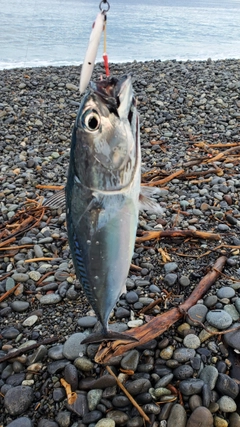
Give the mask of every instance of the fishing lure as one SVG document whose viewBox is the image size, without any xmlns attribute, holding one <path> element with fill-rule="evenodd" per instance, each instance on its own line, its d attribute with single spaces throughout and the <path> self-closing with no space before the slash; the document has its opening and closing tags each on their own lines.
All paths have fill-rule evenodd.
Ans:
<svg viewBox="0 0 240 427">
<path fill-rule="evenodd" d="M 90 81 L 93 71 L 101 36 L 104 29 L 104 52 L 103 57 L 107 76 L 109 76 L 108 59 L 106 52 L 106 20 L 107 18 L 106 14 L 110 7 L 109 3 L 104 0 L 99 4 L 100 11 L 97 16 L 92 28 L 92 33 L 91 31 L 89 42 L 83 63 L 81 72 L 79 89 L 81 95 L 85 91 Z M 106 4 L 108 8 L 103 8 L 101 4 Z"/>
</svg>

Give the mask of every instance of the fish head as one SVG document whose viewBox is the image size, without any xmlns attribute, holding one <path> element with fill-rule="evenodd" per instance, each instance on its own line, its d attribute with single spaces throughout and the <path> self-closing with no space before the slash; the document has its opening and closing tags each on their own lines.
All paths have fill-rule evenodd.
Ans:
<svg viewBox="0 0 240 427">
<path fill-rule="evenodd" d="M 119 80 L 113 77 L 96 82 L 91 82 L 89 91 L 82 100 L 73 133 L 71 156 L 74 167 L 74 174 L 77 180 L 83 185 L 94 190 L 100 190 L 105 191 L 114 190 L 118 190 L 129 185 L 133 179 L 140 162 L 139 122 L 135 99 L 133 95 L 132 85 L 130 76 L 124 76 Z"/>
</svg>

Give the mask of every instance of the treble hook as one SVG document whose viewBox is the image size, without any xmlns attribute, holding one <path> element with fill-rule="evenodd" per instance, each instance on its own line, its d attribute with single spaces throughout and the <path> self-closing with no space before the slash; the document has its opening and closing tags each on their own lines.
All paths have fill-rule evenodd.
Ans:
<svg viewBox="0 0 240 427">
<path fill-rule="evenodd" d="M 105 13 L 109 11 L 110 7 L 110 5 L 108 1 L 106 0 L 102 0 L 99 5 L 99 8 L 101 12 L 105 12 Z M 106 5 L 106 8 L 102 6 L 105 5 Z"/>
</svg>

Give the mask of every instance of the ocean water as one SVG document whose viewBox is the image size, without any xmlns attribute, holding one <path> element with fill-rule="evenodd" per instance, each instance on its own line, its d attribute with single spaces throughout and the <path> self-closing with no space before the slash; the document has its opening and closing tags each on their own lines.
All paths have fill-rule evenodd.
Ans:
<svg viewBox="0 0 240 427">
<path fill-rule="evenodd" d="M 240 58 L 240 0 L 109 0 L 110 9 L 107 15 L 107 50 L 110 62 L 124 62 L 136 60 L 140 61 L 158 59 L 194 60 L 211 58 L 215 59 Z M 92 24 L 99 10 L 99 0 L 0 0 L 0 69 L 6 68 L 48 65 L 73 65 L 82 63 L 87 46 Z M 103 50 L 103 40 L 99 49 L 97 61 L 101 61 Z"/>
</svg>

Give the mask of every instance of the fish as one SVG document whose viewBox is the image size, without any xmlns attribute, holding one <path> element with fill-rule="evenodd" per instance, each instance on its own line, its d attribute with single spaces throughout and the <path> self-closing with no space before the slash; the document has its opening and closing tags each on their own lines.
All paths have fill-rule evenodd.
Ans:
<svg viewBox="0 0 240 427">
<path fill-rule="evenodd" d="M 76 273 L 86 296 L 101 324 L 102 331 L 90 335 L 83 342 L 87 343 L 118 339 L 126 341 L 135 340 L 135 338 L 109 330 L 108 323 L 110 314 L 121 294 L 126 292 L 126 281 L 134 249 L 138 221 L 139 209 L 153 210 L 162 213 L 161 208 L 150 198 L 154 193 L 158 193 L 161 189 L 141 187 L 141 156 L 139 118 L 132 86 L 131 76 L 127 75 L 120 78 L 112 77 L 95 82 L 90 82 L 90 88 L 80 104 L 72 135 L 69 167 L 66 187 L 45 201 L 43 205 L 51 207 L 63 207 L 66 203 L 66 215 L 69 244 Z"/>
<path fill-rule="evenodd" d="M 119 339 L 132 339 L 125 335 L 110 331 L 108 327 L 108 320 L 111 312 L 121 294 L 127 290 L 125 284 L 134 249 L 135 239 L 138 221 L 138 200 L 140 192 L 141 170 L 141 154 L 139 132 L 139 119 L 130 76 L 124 76 L 119 79 L 112 77 L 96 82 L 91 82 L 89 91 L 81 102 L 72 135 L 69 167 L 66 188 L 66 215 L 69 244 L 77 277 L 81 283 L 86 296 L 101 323 L 102 331 L 84 340 L 85 343 Z"/>
</svg>

